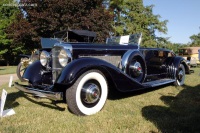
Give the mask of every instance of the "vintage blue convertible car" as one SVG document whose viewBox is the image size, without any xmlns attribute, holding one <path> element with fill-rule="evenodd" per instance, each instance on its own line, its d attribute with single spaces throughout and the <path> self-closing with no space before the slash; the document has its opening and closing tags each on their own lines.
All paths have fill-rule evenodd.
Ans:
<svg viewBox="0 0 200 133">
<path fill-rule="evenodd" d="M 181 57 L 177 56 L 170 50 L 157 48 L 140 48 L 139 43 L 141 38 L 141 34 L 129 35 L 130 36 L 113 37 L 109 38 L 105 44 L 97 44 L 91 43 L 96 35 L 94 32 L 73 30 L 72 33 L 77 35 L 80 37 L 79 41 L 69 42 L 65 42 L 61 41 L 57 43 L 51 48 L 45 48 L 40 51 L 40 60 L 36 61 L 29 66 L 24 73 L 23 78 L 27 81 L 29 85 L 24 85 L 17 83 L 13 85 L 20 90 L 34 95 L 40 97 L 44 97 L 55 100 L 61 100 L 66 101 L 69 108 L 75 115 L 91 115 L 100 111 L 106 102 L 109 88 L 111 86 L 121 92 L 128 92 L 173 83 L 179 86 L 184 84 L 185 74 L 190 72 L 185 60 Z M 69 35 L 67 32 L 67 38 Z"/>
</svg>

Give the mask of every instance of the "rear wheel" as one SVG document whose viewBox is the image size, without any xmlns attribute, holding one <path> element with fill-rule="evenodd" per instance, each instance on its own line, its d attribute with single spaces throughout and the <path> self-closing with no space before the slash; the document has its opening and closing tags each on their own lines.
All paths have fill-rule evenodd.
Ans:
<svg viewBox="0 0 200 133">
<path fill-rule="evenodd" d="M 173 83 L 177 86 L 180 86 L 184 84 L 185 78 L 185 68 L 183 64 L 180 64 L 180 66 L 178 68 L 176 76 L 176 81 Z"/>
<path fill-rule="evenodd" d="M 108 86 L 106 80 L 104 76 L 100 71 L 96 70 L 91 70 L 81 75 L 74 84 L 73 86 L 66 90 L 66 100 L 69 108 L 74 114 L 79 115 L 91 115 L 96 113 L 100 111 L 103 107 L 107 99 L 108 91 Z"/>
</svg>

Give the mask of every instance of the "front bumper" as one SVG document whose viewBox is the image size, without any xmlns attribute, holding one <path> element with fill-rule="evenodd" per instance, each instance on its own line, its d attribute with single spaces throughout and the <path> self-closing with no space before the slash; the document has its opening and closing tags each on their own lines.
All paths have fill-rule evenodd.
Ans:
<svg viewBox="0 0 200 133">
<path fill-rule="evenodd" d="M 32 94 L 32 95 L 46 98 L 54 100 L 63 100 L 63 92 L 55 92 L 43 90 L 35 88 L 30 87 L 30 86 L 18 84 L 16 81 L 14 84 L 15 88 L 17 88 L 17 89 L 26 93 Z"/>
</svg>

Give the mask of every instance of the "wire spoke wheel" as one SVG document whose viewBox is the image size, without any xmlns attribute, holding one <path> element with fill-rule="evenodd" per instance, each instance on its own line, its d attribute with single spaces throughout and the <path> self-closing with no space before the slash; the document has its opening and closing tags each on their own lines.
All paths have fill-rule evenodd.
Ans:
<svg viewBox="0 0 200 133">
<path fill-rule="evenodd" d="M 23 64 L 23 63 L 20 62 L 17 67 L 16 74 L 17 72 L 17 77 L 19 78 L 21 82 L 24 82 L 25 81 L 22 76 L 23 76 L 24 72 L 25 72 L 26 68 Z"/>
</svg>

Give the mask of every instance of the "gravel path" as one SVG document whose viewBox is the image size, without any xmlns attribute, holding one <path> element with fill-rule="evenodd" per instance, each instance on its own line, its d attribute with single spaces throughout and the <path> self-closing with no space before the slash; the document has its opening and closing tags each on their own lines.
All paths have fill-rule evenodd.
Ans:
<svg viewBox="0 0 200 133">
<path fill-rule="evenodd" d="M 0 86 L 7 83 L 8 86 L 10 80 L 10 76 L 13 76 L 13 80 L 17 80 L 18 78 L 16 74 L 9 74 L 5 75 L 0 75 Z"/>
</svg>

